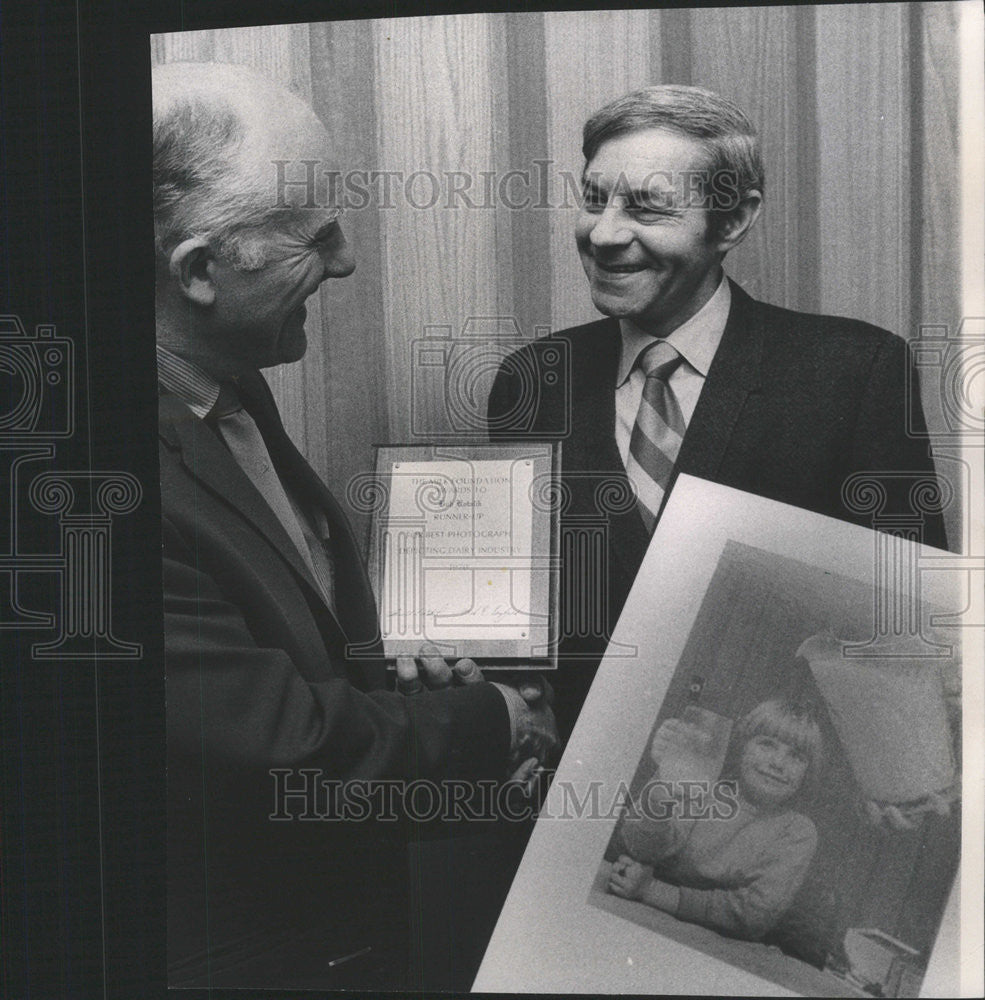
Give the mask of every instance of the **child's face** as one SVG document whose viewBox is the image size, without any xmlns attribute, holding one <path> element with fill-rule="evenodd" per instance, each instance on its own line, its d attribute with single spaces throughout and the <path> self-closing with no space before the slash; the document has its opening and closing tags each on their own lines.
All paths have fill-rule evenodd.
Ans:
<svg viewBox="0 0 985 1000">
<path fill-rule="evenodd" d="M 800 787 L 808 767 L 808 761 L 805 755 L 781 739 L 764 734 L 757 734 L 747 741 L 742 753 L 739 771 L 740 792 L 753 804 L 767 807 L 780 805 L 796 794 Z"/>
</svg>

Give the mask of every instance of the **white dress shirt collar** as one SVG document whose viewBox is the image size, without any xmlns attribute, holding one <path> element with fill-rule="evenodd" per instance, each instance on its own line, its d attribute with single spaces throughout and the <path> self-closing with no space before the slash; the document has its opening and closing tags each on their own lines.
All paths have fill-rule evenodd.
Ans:
<svg viewBox="0 0 985 1000">
<path fill-rule="evenodd" d="M 731 304 L 731 293 L 727 277 L 723 274 L 722 280 L 713 295 L 697 313 L 665 338 L 682 356 L 689 365 L 703 377 L 707 377 L 708 372 L 723 335 Z M 629 376 L 636 360 L 643 349 L 659 339 L 643 331 L 627 319 L 619 319 L 623 347 L 616 382 L 617 387 L 623 385 Z"/>
</svg>

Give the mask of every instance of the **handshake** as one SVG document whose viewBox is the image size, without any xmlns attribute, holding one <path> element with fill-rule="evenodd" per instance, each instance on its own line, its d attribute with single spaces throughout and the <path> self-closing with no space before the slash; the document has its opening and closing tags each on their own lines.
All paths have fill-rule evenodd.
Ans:
<svg viewBox="0 0 985 1000">
<path fill-rule="evenodd" d="M 511 737 L 509 770 L 511 774 L 510 781 L 533 785 L 538 768 L 543 766 L 556 752 L 559 742 L 553 708 L 553 692 L 548 682 L 538 674 L 526 673 L 518 676 L 511 676 L 508 682 L 492 682 L 506 700 L 511 726 Z M 484 681 L 483 673 L 473 660 L 464 657 L 450 666 L 436 647 L 426 644 L 421 649 L 417 659 L 408 655 L 398 656 L 396 661 L 397 691 L 410 697 L 424 691 L 446 688 L 455 684 L 467 685 Z"/>
</svg>

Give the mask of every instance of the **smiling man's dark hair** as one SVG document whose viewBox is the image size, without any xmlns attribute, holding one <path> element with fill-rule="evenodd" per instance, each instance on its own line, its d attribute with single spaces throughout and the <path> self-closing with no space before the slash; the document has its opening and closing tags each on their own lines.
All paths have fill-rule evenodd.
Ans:
<svg viewBox="0 0 985 1000">
<path fill-rule="evenodd" d="M 664 129 L 695 140 L 706 150 L 708 158 L 705 168 L 711 174 L 728 172 L 740 200 L 754 190 L 764 194 L 766 177 L 757 132 L 745 113 L 734 103 L 709 90 L 699 87 L 669 84 L 646 87 L 621 96 L 595 112 L 584 125 L 582 152 L 587 166 L 606 141 L 635 132 L 657 129 Z"/>
</svg>

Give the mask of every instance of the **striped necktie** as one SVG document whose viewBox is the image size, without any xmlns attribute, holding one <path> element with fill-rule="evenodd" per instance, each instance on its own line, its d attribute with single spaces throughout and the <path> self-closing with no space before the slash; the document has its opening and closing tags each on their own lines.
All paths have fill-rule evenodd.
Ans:
<svg viewBox="0 0 985 1000">
<path fill-rule="evenodd" d="M 682 362 L 682 356 L 665 341 L 658 341 L 641 353 L 636 363 L 646 376 L 642 397 L 631 437 L 627 465 L 627 474 L 637 490 L 637 506 L 648 532 L 652 533 L 666 493 L 686 428 L 684 417 L 668 381 L 671 374 Z"/>
</svg>

